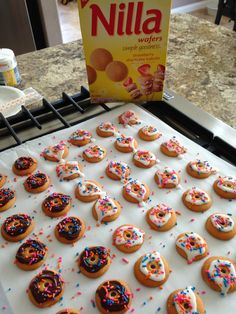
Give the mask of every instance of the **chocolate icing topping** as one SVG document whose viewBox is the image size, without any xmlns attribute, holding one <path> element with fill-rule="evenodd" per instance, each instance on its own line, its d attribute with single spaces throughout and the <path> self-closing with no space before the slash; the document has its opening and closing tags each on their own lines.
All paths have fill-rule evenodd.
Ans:
<svg viewBox="0 0 236 314">
<path fill-rule="evenodd" d="M 48 181 L 47 176 L 43 173 L 38 172 L 38 173 L 33 174 L 28 177 L 25 182 L 25 183 L 30 189 L 34 189 L 38 188 L 42 186 Z"/>
<path fill-rule="evenodd" d="M 98 289 L 97 289 L 96 293 L 99 297 L 101 305 L 108 313 L 118 312 L 128 308 L 131 295 L 129 291 L 127 291 L 125 287 L 118 281 L 112 280 L 114 281 L 106 281 L 103 285 L 103 286 Z"/>
<path fill-rule="evenodd" d="M 55 213 L 60 212 L 64 210 L 66 206 L 68 206 L 71 200 L 71 197 L 67 195 L 60 193 L 53 193 L 46 198 L 43 203 L 44 207 L 48 209 L 51 212 Z"/>
<path fill-rule="evenodd" d="M 20 246 L 16 254 L 16 260 L 21 263 L 23 264 L 30 265 L 35 264 L 43 260 L 45 256 L 47 249 L 46 245 L 41 242 L 31 239 L 28 240 Z"/>
<path fill-rule="evenodd" d="M 80 219 L 75 217 L 68 217 L 59 222 L 58 225 L 56 227 L 58 232 L 60 236 L 68 240 L 70 240 L 72 241 L 78 237 L 81 231 L 81 224 L 82 226 Z"/>
<path fill-rule="evenodd" d="M 29 216 L 25 214 L 16 214 L 6 218 L 6 219 L 3 224 L 3 228 L 6 233 L 10 236 L 14 237 L 25 233 L 31 224 L 32 220 L 33 219 Z"/>
<path fill-rule="evenodd" d="M 53 300 L 62 292 L 64 283 L 62 279 L 58 273 L 48 270 L 43 270 L 42 272 L 33 278 L 30 284 L 29 289 L 33 296 L 36 302 L 40 304 L 44 303 L 48 301 Z"/>
<path fill-rule="evenodd" d="M 15 197 L 15 195 L 14 191 L 13 191 L 8 188 L 2 188 L 4 189 L 0 189 L 0 208 L 7 204 L 9 201 Z"/>
<path fill-rule="evenodd" d="M 99 246 L 95 247 L 85 248 L 85 250 L 81 253 L 80 258 L 80 267 L 84 268 L 87 272 L 92 273 L 96 273 L 106 265 L 107 265 L 109 257 L 110 256 L 108 250 L 104 247 Z"/>
<path fill-rule="evenodd" d="M 21 157 L 19 158 L 15 161 L 14 166 L 17 170 L 26 170 L 30 168 L 35 162 L 34 162 L 33 158 L 29 157 Z"/>
</svg>

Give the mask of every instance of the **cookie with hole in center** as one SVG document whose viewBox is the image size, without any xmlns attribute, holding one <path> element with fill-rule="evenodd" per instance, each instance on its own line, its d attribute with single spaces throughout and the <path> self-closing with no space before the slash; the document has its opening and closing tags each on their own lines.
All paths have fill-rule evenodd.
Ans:
<svg viewBox="0 0 236 314">
<path fill-rule="evenodd" d="M 29 239 L 27 241 L 22 244 L 21 245 L 17 251 L 15 259 L 15 263 L 19 268 L 23 270 L 28 271 L 34 270 L 40 267 L 44 262 L 47 255 L 48 248 L 45 244 L 37 240 Z"/>
<path fill-rule="evenodd" d="M 220 292 L 221 295 L 225 295 L 236 291 L 236 263 L 232 259 L 220 256 L 214 256 L 208 258 L 204 263 L 201 271 L 203 279 L 210 288 L 216 291 Z"/>
<path fill-rule="evenodd" d="M 192 264 L 192 262 L 200 260 L 204 258 L 208 255 L 208 247 L 207 243 L 204 238 L 199 235 L 199 234 L 192 232 L 187 232 L 179 235 L 176 240 L 176 249 L 179 254 L 184 258 L 187 260 L 188 264 Z"/>
<path fill-rule="evenodd" d="M 103 275 L 109 268 L 111 263 L 110 250 L 102 246 L 96 246 L 92 247 L 88 247 L 84 249 L 80 255 L 78 261 L 78 265 L 81 272 L 82 273 L 86 276 L 90 278 L 97 278 Z"/>
<path fill-rule="evenodd" d="M 155 251 L 153 251 L 142 256 L 137 260 L 134 266 L 134 273 L 137 280 L 142 284 L 148 287 L 158 287 L 163 285 L 168 279 L 170 271 L 169 265 L 165 257 L 161 256 L 159 252 Z"/>
<path fill-rule="evenodd" d="M 7 177 L 8 176 L 4 176 L 3 174 L 0 174 L 0 187 L 1 189 L 4 185 L 6 181 Z"/>
<path fill-rule="evenodd" d="M 142 245 L 144 241 L 145 233 L 143 230 L 131 224 L 126 224 L 119 227 L 114 231 L 113 236 L 113 243 L 116 247 L 119 250 L 125 253 L 132 253 L 138 250 Z"/>
<path fill-rule="evenodd" d="M 35 172 L 37 173 L 32 174 L 25 180 L 24 185 L 26 191 L 30 193 L 40 193 L 46 190 L 50 185 L 50 181 L 49 177 L 45 174 L 41 172 Z"/>
<path fill-rule="evenodd" d="M 195 292 L 195 288 L 190 286 L 185 289 L 180 289 L 176 290 L 170 294 L 167 300 L 166 306 L 167 314 L 192 314 L 196 313 L 200 314 L 204 314 L 205 312 L 204 304 L 202 300 L 199 295 Z"/>
<path fill-rule="evenodd" d="M 64 291 L 64 281 L 59 273 L 53 270 L 48 269 L 44 269 L 37 275 L 32 279 L 29 285 L 28 291 L 28 295 L 31 302 L 37 307 L 42 308 L 50 307 L 55 304 L 60 300 L 63 295 Z"/>
<path fill-rule="evenodd" d="M 139 124 L 140 122 L 140 120 L 138 116 L 134 111 L 130 110 L 124 112 L 120 115 L 119 115 L 118 119 L 120 124 L 124 125 L 124 126 L 128 125 L 132 125 Z"/>
<path fill-rule="evenodd" d="M 175 157 L 182 158 L 183 156 L 187 151 L 187 150 L 174 136 L 173 138 L 167 141 L 162 143 L 160 147 L 162 153 L 169 157 Z"/>
<path fill-rule="evenodd" d="M 132 301 L 133 295 L 127 283 L 123 281 L 114 279 L 112 280 L 108 280 L 100 284 L 96 291 L 95 297 L 95 301 L 98 309 L 102 314 L 115 313 L 119 314 L 123 314 L 129 311 Z"/>
<path fill-rule="evenodd" d="M 13 206 L 16 200 L 15 192 L 12 190 L 8 188 L 4 188 L 0 189 L 0 212 L 6 211 L 7 210 Z"/>
<path fill-rule="evenodd" d="M 180 177 L 178 173 L 174 170 L 168 167 L 165 167 L 164 170 L 157 170 L 154 177 L 155 181 L 160 189 L 166 189 L 179 188 L 180 181 Z"/>
<path fill-rule="evenodd" d="M 106 168 L 106 175 L 113 180 L 124 182 L 130 175 L 131 174 L 131 170 L 129 166 L 124 162 L 110 161 L 107 167 Z"/>
<path fill-rule="evenodd" d="M 69 195 L 66 195 L 62 193 L 57 193 L 55 192 L 51 194 L 43 201 L 42 206 L 42 208 L 45 214 L 50 217 L 58 217 L 63 216 L 66 214 L 67 214 L 71 207 L 72 199 Z"/>
<path fill-rule="evenodd" d="M 85 160 L 91 163 L 96 163 L 102 161 L 106 156 L 106 149 L 98 145 L 91 145 L 91 146 L 84 150 L 82 155 Z"/>
<path fill-rule="evenodd" d="M 80 164 L 76 161 L 69 161 L 61 160 L 59 164 L 57 165 L 56 170 L 57 175 L 60 179 L 62 182 L 63 180 L 68 181 L 73 180 L 79 177 L 84 177 L 84 173 L 82 171 L 82 165 Z"/>
<path fill-rule="evenodd" d="M 187 173 L 191 176 L 197 179 L 202 179 L 207 178 L 213 174 L 214 174 L 217 172 L 216 168 L 213 168 L 208 161 L 202 161 L 198 159 L 197 160 L 191 161 L 187 164 L 186 169 Z"/>
<path fill-rule="evenodd" d="M 24 157 L 19 157 L 14 163 L 12 167 L 12 170 L 16 175 L 21 176 L 25 176 L 30 174 L 36 170 L 37 166 L 37 161 L 33 157 L 27 156 L 22 156 Z"/>
<path fill-rule="evenodd" d="M 154 166 L 157 162 L 157 159 L 155 155 L 151 152 L 147 150 L 137 150 L 133 156 L 133 162 L 137 167 L 142 168 L 150 168 Z"/>
<path fill-rule="evenodd" d="M 34 221 L 29 215 L 25 214 L 14 214 L 14 215 L 7 217 L 3 223 L 1 229 L 1 233 L 4 239 L 5 239 L 10 242 L 17 242 L 24 239 L 26 237 L 33 231 L 34 227 L 35 226 Z"/>
<path fill-rule="evenodd" d="M 151 228 L 157 231 L 164 232 L 169 230 L 175 226 L 177 218 L 176 217 L 175 211 L 170 207 L 165 204 L 159 204 L 149 209 L 146 214 L 146 219 Z"/>
<path fill-rule="evenodd" d="M 103 197 L 98 199 L 94 205 L 93 204 L 92 212 L 94 219 L 102 223 L 110 222 L 116 220 L 119 216 L 121 212 L 121 206 L 119 202 L 107 196 L 105 196 Z"/>
<path fill-rule="evenodd" d="M 136 152 L 138 145 L 138 144 L 134 137 L 131 136 L 127 137 L 123 135 L 122 135 L 118 137 L 117 137 L 114 145 L 117 150 L 123 153 L 127 153 Z"/>
<path fill-rule="evenodd" d="M 105 196 L 107 194 L 102 190 L 102 186 L 97 182 L 92 180 L 85 180 L 82 182 L 81 180 L 77 185 L 77 186 L 75 190 L 75 194 L 76 198 L 83 202 L 91 202 L 96 200 L 101 197 Z"/>
<path fill-rule="evenodd" d="M 66 158 L 67 157 L 69 152 L 68 148 L 64 142 L 62 140 L 61 142 L 55 145 L 46 147 L 43 151 L 42 154 L 42 155 L 45 159 L 53 162 L 57 162 L 61 160 Z"/>
<path fill-rule="evenodd" d="M 80 314 L 82 313 L 78 310 L 71 308 L 68 308 L 61 310 L 56 313 L 57 314 Z"/>
<path fill-rule="evenodd" d="M 145 203 L 148 199 L 150 195 L 150 190 L 147 184 L 143 183 L 138 180 L 134 180 L 130 179 L 123 187 L 123 197 L 129 202 L 133 203 L 137 203 L 141 206 L 144 206 Z"/>
<path fill-rule="evenodd" d="M 220 240 L 229 240 L 233 238 L 235 236 L 236 232 L 236 227 L 235 218 L 227 214 L 217 213 L 210 215 L 207 220 L 205 225 L 208 232 L 214 237 Z"/>
<path fill-rule="evenodd" d="M 91 132 L 88 131 L 83 129 L 79 129 L 77 130 L 71 134 L 68 141 L 73 145 L 76 146 L 83 146 L 91 142 L 92 138 L 92 136 Z"/>
<path fill-rule="evenodd" d="M 236 197 L 236 177 L 230 176 L 225 176 L 221 177 L 221 176 L 214 182 L 213 187 L 214 191 L 221 197 L 227 199 L 235 199 Z"/>
<path fill-rule="evenodd" d="M 103 137 L 110 137 L 115 135 L 118 134 L 118 131 L 115 125 L 110 122 L 102 122 L 102 124 L 101 122 L 97 128 L 96 127 L 96 132 L 98 136 Z"/>
<path fill-rule="evenodd" d="M 196 187 L 194 187 L 190 189 L 183 193 L 182 198 L 182 200 L 185 206 L 190 210 L 196 212 L 204 212 L 210 208 L 212 204 L 212 200 L 209 194 L 206 192 Z"/>
<path fill-rule="evenodd" d="M 158 139 L 162 136 L 162 133 L 155 127 L 151 125 L 145 125 L 139 130 L 138 134 L 141 139 L 145 141 L 154 141 Z"/>
<path fill-rule="evenodd" d="M 76 242 L 83 237 L 86 227 L 84 222 L 81 218 L 72 216 L 65 218 L 56 225 L 55 230 L 55 235 L 58 240 L 59 241 L 66 244 L 72 244 Z"/>
</svg>

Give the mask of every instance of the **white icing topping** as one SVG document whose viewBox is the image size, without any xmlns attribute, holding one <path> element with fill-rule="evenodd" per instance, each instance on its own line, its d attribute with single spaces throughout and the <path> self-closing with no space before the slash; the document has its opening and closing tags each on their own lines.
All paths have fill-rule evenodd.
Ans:
<svg viewBox="0 0 236 314">
<path fill-rule="evenodd" d="M 195 260 L 196 257 L 205 253 L 206 251 L 206 245 L 205 241 L 201 236 L 196 233 L 190 232 L 192 233 L 186 233 L 182 236 L 176 240 L 176 246 L 180 248 L 186 253 L 188 262 L 191 263 Z"/>
<path fill-rule="evenodd" d="M 163 171 L 158 170 L 156 173 L 159 182 L 158 186 L 161 188 L 162 188 L 169 184 L 174 184 L 172 185 L 178 186 L 179 182 L 179 179 L 177 173 L 175 171 L 168 167 L 165 167 Z"/>
<path fill-rule="evenodd" d="M 174 303 L 176 310 L 178 314 L 198 314 L 197 307 L 197 303 L 195 294 L 192 287 L 187 287 L 187 288 L 183 290 L 178 292 L 174 297 Z M 185 308 L 186 304 L 188 304 L 188 308 L 187 309 Z"/>
<path fill-rule="evenodd" d="M 235 177 L 227 176 L 223 176 L 225 177 L 220 177 L 217 182 L 217 187 L 222 190 L 222 191 L 236 194 L 236 179 Z"/>
<path fill-rule="evenodd" d="M 157 226 L 157 227 L 161 227 L 167 224 L 171 217 L 171 214 L 172 208 L 171 208 L 164 204 L 159 204 L 151 209 L 148 216 L 151 222 Z"/>
<path fill-rule="evenodd" d="M 102 198 L 99 198 L 95 204 L 95 208 L 98 218 L 99 221 L 102 221 L 105 217 L 109 217 L 115 215 L 118 211 L 118 209 L 113 199 L 110 198 L 106 196 Z"/>
<path fill-rule="evenodd" d="M 143 204 L 143 203 L 146 193 L 147 192 L 144 184 L 137 180 L 130 180 L 124 187 L 126 193 L 135 199 L 141 204 Z"/>
<path fill-rule="evenodd" d="M 105 196 L 105 192 L 101 190 L 99 186 L 96 183 L 89 180 L 85 180 L 82 182 L 83 181 L 78 182 L 77 188 L 81 196 L 91 196 L 100 195 L 101 197 Z"/>
<path fill-rule="evenodd" d="M 165 269 L 163 261 L 161 258 L 160 253 L 156 251 L 154 251 L 154 252 L 146 254 L 142 257 L 142 260 L 140 264 L 140 271 L 149 279 L 157 282 L 162 281 L 165 279 Z"/>
<path fill-rule="evenodd" d="M 69 139 L 71 140 L 75 140 L 82 141 L 90 139 L 88 140 L 90 140 L 92 135 L 91 134 L 91 133 L 87 131 L 82 129 L 78 129 L 78 130 L 72 133 Z"/>
<path fill-rule="evenodd" d="M 98 127 L 102 132 L 107 133 L 113 133 L 113 135 L 117 134 L 116 128 L 115 125 L 110 122 L 105 122 L 101 123 Z"/>
<path fill-rule="evenodd" d="M 63 156 L 65 149 L 65 143 L 62 142 L 54 146 L 50 146 L 44 149 L 43 154 L 49 157 L 52 157 L 59 161 L 63 158 Z"/>
<path fill-rule="evenodd" d="M 215 169 L 210 165 L 208 161 L 194 160 L 196 161 L 191 161 L 190 164 L 191 169 L 199 174 L 205 174 L 212 173 L 216 173 L 216 169 Z"/>
<path fill-rule="evenodd" d="M 168 151 L 172 152 L 176 152 L 179 155 L 183 154 L 187 151 L 186 150 L 182 144 L 174 137 L 168 141 L 164 142 L 163 144 L 168 150 Z"/>
<path fill-rule="evenodd" d="M 142 244 L 144 240 L 144 238 L 145 232 L 142 230 L 134 226 L 130 225 L 126 225 L 118 228 L 115 233 L 114 241 L 116 245 L 124 245 L 128 247 L 131 247 Z M 126 235 L 131 235 L 129 236 Z"/>
<path fill-rule="evenodd" d="M 122 136 L 121 137 L 117 137 L 116 142 L 116 143 L 119 147 L 128 148 L 132 148 L 133 152 L 136 152 L 135 144 L 135 140 L 132 136 L 128 137 Z"/>
<path fill-rule="evenodd" d="M 156 161 L 156 157 L 155 156 L 152 152 L 145 150 L 139 150 L 134 154 L 133 158 L 137 161 L 141 163 L 146 166 L 149 166 L 152 161 Z"/>
<path fill-rule="evenodd" d="M 84 176 L 83 172 L 80 169 L 79 163 L 76 161 L 66 161 L 62 159 L 56 168 L 57 176 L 62 180 L 71 176 L 75 174 L 77 174 L 82 177 Z"/>
<path fill-rule="evenodd" d="M 134 111 L 127 111 L 120 115 L 121 120 L 123 120 L 123 123 L 121 124 L 128 125 L 131 121 L 133 121 L 131 122 L 136 121 L 136 123 L 139 123 L 139 120 Z"/>
<path fill-rule="evenodd" d="M 144 134 L 148 136 L 151 136 L 159 134 L 160 136 L 162 135 L 160 131 L 156 128 L 154 126 L 148 125 L 146 125 L 141 129 Z"/>
<path fill-rule="evenodd" d="M 212 261 L 208 270 L 208 278 L 218 285 L 221 289 L 221 294 L 223 294 L 223 295 L 227 294 L 231 286 L 236 284 L 236 273 L 234 265 L 229 261 L 227 260 L 215 259 L 217 260 Z M 221 269 L 227 269 L 227 272 L 222 272 Z"/>
<path fill-rule="evenodd" d="M 101 147 L 97 145 L 91 145 L 89 148 L 85 149 L 83 153 L 89 158 L 96 158 L 103 159 L 105 155 L 105 150 Z"/>
<path fill-rule="evenodd" d="M 108 165 L 108 168 L 109 172 L 110 172 L 117 176 L 122 180 L 120 181 L 124 181 L 125 178 L 127 178 L 127 170 L 129 170 L 130 169 L 128 165 L 124 162 L 118 162 L 110 161 Z"/>
<path fill-rule="evenodd" d="M 202 205 L 206 204 L 210 202 L 210 198 L 208 194 L 204 191 L 196 187 L 191 188 L 193 189 L 188 190 L 185 199 L 186 201 L 191 203 L 192 204 L 201 206 Z"/>
<path fill-rule="evenodd" d="M 225 232 L 229 232 L 233 230 L 234 226 L 234 221 L 229 215 L 225 214 L 212 214 L 210 217 L 212 223 L 215 228 L 220 231 Z"/>
</svg>

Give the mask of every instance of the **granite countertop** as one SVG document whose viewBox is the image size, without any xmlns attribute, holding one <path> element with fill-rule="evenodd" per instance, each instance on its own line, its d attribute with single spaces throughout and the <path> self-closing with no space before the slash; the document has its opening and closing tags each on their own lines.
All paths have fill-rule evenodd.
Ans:
<svg viewBox="0 0 236 314">
<path fill-rule="evenodd" d="M 187 14 L 172 15 L 168 56 L 168 63 L 166 87 L 183 96 L 199 107 L 233 127 L 236 127 L 236 33 L 223 27 L 217 26 L 209 22 Z M 87 80 L 86 76 L 82 41 L 77 41 L 71 43 L 57 46 L 18 56 L 17 59 L 20 71 L 23 79 L 20 88 L 24 89 L 28 87 L 33 87 L 46 98 L 50 101 L 60 98 L 62 91 L 72 94 L 78 92 L 80 85 L 87 86 Z"/>
</svg>

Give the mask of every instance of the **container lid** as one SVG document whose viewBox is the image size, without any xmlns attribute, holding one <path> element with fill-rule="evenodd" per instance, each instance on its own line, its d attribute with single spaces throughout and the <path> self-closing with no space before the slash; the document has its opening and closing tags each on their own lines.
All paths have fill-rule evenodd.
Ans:
<svg viewBox="0 0 236 314">
<path fill-rule="evenodd" d="M 0 48 L 0 63 L 7 62 L 14 60 L 15 54 L 14 56 L 14 52 L 10 49 L 6 48 L 2 48 L 1 50 Z"/>
</svg>

